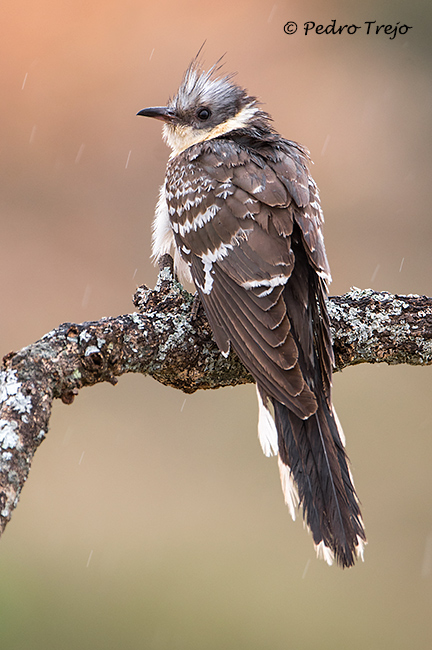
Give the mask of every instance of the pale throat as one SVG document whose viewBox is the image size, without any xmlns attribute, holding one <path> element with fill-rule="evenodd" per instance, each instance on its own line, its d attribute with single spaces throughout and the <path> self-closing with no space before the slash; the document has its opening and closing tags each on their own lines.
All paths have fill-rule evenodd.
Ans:
<svg viewBox="0 0 432 650">
<path fill-rule="evenodd" d="M 164 124 L 163 129 L 163 136 L 168 145 L 173 150 L 169 157 L 172 159 L 187 149 L 195 144 L 213 139 L 232 131 L 246 127 L 259 109 L 250 105 L 241 109 L 236 115 L 217 125 L 211 129 L 194 129 L 192 126 Z"/>
</svg>

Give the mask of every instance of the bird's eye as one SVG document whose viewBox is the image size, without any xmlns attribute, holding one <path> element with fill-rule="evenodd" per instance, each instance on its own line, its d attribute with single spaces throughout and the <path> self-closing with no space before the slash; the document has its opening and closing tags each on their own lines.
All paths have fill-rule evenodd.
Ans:
<svg viewBox="0 0 432 650">
<path fill-rule="evenodd" d="M 211 115 L 211 111 L 207 108 L 200 108 L 197 112 L 197 116 L 199 120 L 204 121 L 208 120 Z"/>
</svg>

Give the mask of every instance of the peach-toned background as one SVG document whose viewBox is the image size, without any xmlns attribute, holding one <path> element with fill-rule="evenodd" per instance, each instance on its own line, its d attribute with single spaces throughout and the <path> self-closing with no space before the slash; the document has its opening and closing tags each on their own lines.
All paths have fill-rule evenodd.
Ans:
<svg viewBox="0 0 432 650">
<path fill-rule="evenodd" d="M 332 293 L 341 293 L 353 286 L 432 295 L 431 143 L 431 9 L 427 1 L 371 2 L 246 2 L 146 1 L 6 0 L 0 6 L 0 295 L 0 354 L 26 346 L 63 321 L 83 321 L 132 311 L 131 295 L 138 283 L 154 284 L 157 273 L 149 262 L 151 220 L 168 153 L 160 137 L 160 124 L 134 117 L 145 106 L 161 104 L 175 92 L 183 72 L 205 39 L 204 59 L 209 66 L 226 51 L 226 71 L 237 70 L 239 82 L 261 98 L 282 134 L 309 147 L 326 217 L 326 243 L 334 278 Z M 37 454 L 19 506 L 0 545 L 0 647 L 15 649 L 265 649 L 428 648 L 432 646 L 432 419 L 430 411 L 431 368 L 361 366 L 335 376 L 335 400 L 345 431 L 369 538 L 365 563 L 345 572 L 315 560 L 312 544 L 300 521 L 292 523 L 283 504 L 275 461 L 263 458 L 256 437 L 256 406 L 253 386 L 187 396 L 139 376 L 123 377 L 116 388 L 105 385 L 82 391 L 72 406 L 55 405 L 49 436 Z M 413 26 L 406 36 L 366 35 L 364 27 L 354 35 L 304 35 L 301 26 L 306 20 L 327 24 L 334 18 L 339 24 L 404 23 Z M 299 31 L 289 37 L 282 29 L 287 20 L 298 21 Z"/>
</svg>

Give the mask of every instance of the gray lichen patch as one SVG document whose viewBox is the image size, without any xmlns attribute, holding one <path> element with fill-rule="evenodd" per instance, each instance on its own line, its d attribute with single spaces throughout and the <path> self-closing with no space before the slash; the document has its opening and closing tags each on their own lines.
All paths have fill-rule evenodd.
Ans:
<svg viewBox="0 0 432 650">
<path fill-rule="evenodd" d="M 100 351 L 98 347 L 94 346 L 88 346 L 85 351 L 85 353 L 84 353 L 86 357 L 92 354 L 99 354 Z"/>
<path fill-rule="evenodd" d="M 154 289 L 155 292 L 160 292 L 163 287 L 164 283 L 174 283 L 174 281 L 171 269 L 167 266 L 164 266 L 159 272 L 156 285 Z"/>
<path fill-rule="evenodd" d="M 91 334 L 87 329 L 85 329 L 81 331 L 79 335 L 79 342 L 81 343 L 90 341 L 92 335 Z"/>
<path fill-rule="evenodd" d="M 178 314 L 173 317 L 170 315 L 159 319 L 155 323 L 156 330 L 162 331 L 167 331 L 169 333 L 166 339 L 159 347 L 159 357 L 161 358 L 174 349 L 178 348 L 178 346 L 189 342 L 189 336 L 194 330 L 188 318 L 183 314 Z"/>
<path fill-rule="evenodd" d="M 30 413 L 32 405 L 30 396 L 24 395 L 22 391 L 22 382 L 18 381 L 15 370 L 0 370 L 0 406 L 2 405 L 15 411 L 20 414 L 26 413 Z"/>
<path fill-rule="evenodd" d="M 419 364 L 430 364 L 432 361 L 432 339 L 426 340 L 422 338 L 419 343 Z"/>
<path fill-rule="evenodd" d="M 2 449 L 9 449 L 18 448 L 20 440 L 18 435 L 16 432 L 18 426 L 17 422 L 0 419 L 0 445 Z"/>
</svg>

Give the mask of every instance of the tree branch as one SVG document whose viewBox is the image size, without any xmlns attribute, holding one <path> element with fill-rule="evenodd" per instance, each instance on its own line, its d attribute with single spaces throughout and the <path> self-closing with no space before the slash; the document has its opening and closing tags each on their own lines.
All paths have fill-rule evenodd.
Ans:
<svg viewBox="0 0 432 650">
<path fill-rule="evenodd" d="M 254 382 L 234 353 L 226 359 L 219 352 L 202 308 L 195 298 L 181 287 L 173 277 L 171 257 L 164 256 L 155 290 L 140 286 L 134 297 L 136 313 L 79 324 L 64 323 L 33 344 L 17 352 L 5 355 L 0 373 L 0 535 L 10 519 L 28 475 L 33 455 L 47 433 L 53 398 L 59 398 L 69 405 L 81 388 L 106 381 L 116 385 L 118 376 L 132 372 L 150 375 L 162 383 L 191 393 L 197 390 Z M 334 339 L 336 369 L 364 362 L 406 363 L 416 365 L 432 365 L 432 299 L 418 295 L 397 296 L 384 292 L 353 289 L 348 294 L 329 298 L 328 305 Z"/>
</svg>

